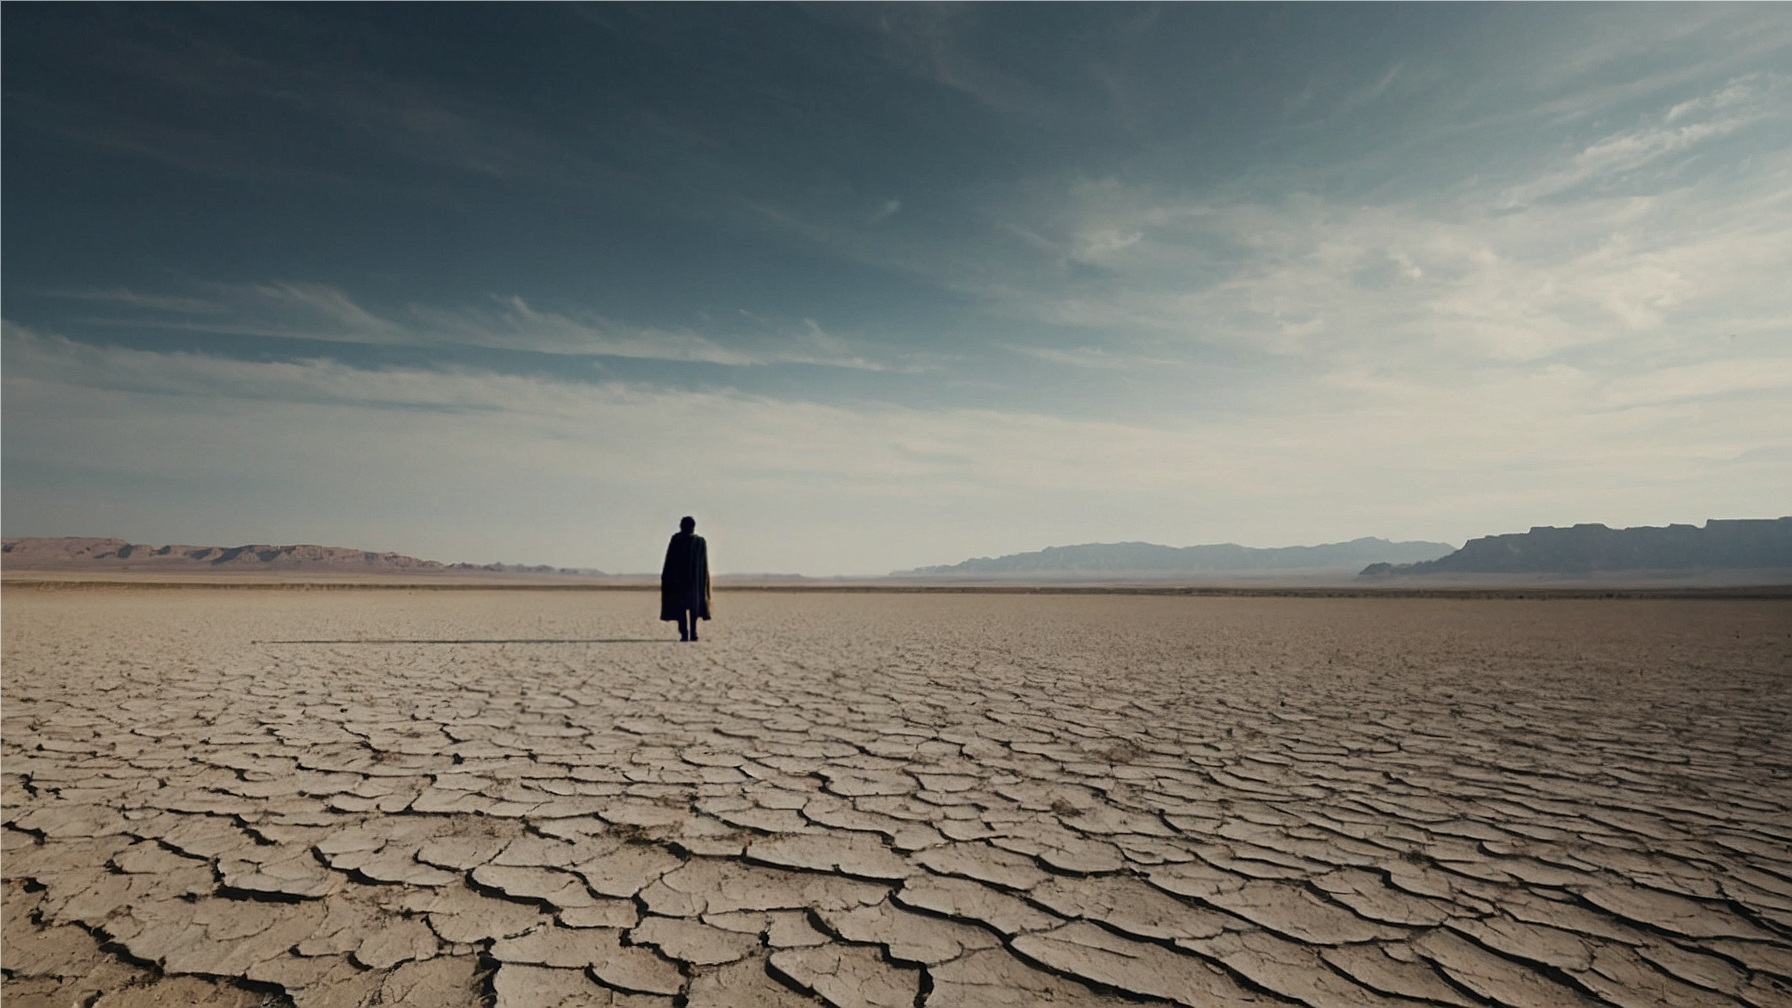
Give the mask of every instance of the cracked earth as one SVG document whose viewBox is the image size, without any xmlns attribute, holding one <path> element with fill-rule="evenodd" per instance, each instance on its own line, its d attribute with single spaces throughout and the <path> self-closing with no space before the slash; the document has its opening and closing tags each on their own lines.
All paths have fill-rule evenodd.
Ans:
<svg viewBox="0 0 1792 1008">
<path fill-rule="evenodd" d="M 3 988 L 8 1006 L 45 1005 L 955 1006 L 1056 1005 L 1792 1005 L 1792 606 L 1783 601 L 1441 600 L 738 593 L 721 597 L 702 644 L 664 643 L 654 595 L 630 592 L 6 589 L 3 714 Z M 485 643 L 264 643 L 351 639 Z"/>
</svg>

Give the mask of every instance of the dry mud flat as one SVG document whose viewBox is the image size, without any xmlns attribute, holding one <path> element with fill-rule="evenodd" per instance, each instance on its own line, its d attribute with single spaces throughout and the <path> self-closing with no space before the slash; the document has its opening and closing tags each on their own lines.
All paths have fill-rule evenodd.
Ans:
<svg viewBox="0 0 1792 1008">
<path fill-rule="evenodd" d="M 1509 601 L 731 593 L 700 645 L 667 643 L 647 593 L 51 589 L 7 588 L 4 598 L 4 985 L 7 1006 L 46 1005 L 915 1005 L 1101 1004 L 1792 1005 L 1792 605 L 1785 601 Z M 257 643 L 372 639 L 455 643 Z"/>
</svg>

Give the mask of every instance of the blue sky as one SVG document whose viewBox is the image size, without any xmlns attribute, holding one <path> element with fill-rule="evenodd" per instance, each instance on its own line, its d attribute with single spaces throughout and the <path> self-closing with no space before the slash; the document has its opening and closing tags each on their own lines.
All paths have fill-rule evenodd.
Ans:
<svg viewBox="0 0 1792 1008">
<path fill-rule="evenodd" d="M 650 570 L 678 515 L 696 514 L 721 570 L 861 574 L 1085 541 L 1293 545 L 1373 535 L 1453 541 L 1551 523 L 1645 524 L 1787 514 L 1792 494 L 1792 9 L 1782 5 L 349 5 L 13 5 L 4 8 L 4 530 L 7 535 L 109 534 L 154 543 L 324 542 L 448 558 Z"/>
</svg>

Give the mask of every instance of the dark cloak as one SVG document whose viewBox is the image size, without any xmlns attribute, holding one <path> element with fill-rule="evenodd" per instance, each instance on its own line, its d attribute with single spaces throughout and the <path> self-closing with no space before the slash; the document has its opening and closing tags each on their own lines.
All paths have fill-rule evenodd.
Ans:
<svg viewBox="0 0 1792 1008">
<path fill-rule="evenodd" d="M 661 621 L 678 620 L 683 612 L 694 610 L 700 619 L 710 620 L 710 586 L 705 539 L 692 533 L 682 531 L 671 537 L 662 571 L 661 590 Z"/>
</svg>

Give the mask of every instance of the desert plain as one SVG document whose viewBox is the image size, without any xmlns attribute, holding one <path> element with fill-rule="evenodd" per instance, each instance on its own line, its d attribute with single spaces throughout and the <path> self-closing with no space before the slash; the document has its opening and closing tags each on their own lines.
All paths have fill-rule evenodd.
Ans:
<svg viewBox="0 0 1792 1008">
<path fill-rule="evenodd" d="M 7 1005 L 266 1005 L 1233 1005 L 1792 1006 L 1792 600 L 1304 598 L 729 591 L 699 644 L 673 643 L 651 593 L 634 591 L 138 588 L 13 586 L 4 590 L 2 994 Z"/>
</svg>

